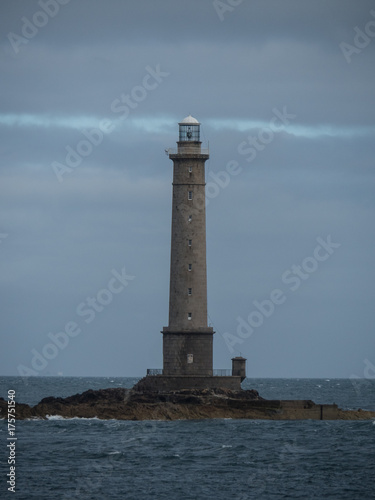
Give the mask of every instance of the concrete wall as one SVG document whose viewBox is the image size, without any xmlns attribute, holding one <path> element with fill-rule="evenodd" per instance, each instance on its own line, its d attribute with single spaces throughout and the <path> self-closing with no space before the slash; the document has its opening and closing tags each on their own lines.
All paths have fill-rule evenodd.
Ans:
<svg viewBox="0 0 375 500">
<path fill-rule="evenodd" d="M 142 379 L 134 386 L 134 389 L 141 392 L 145 392 L 149 391 L 154 392 L 164 392 L 188 389 L 220 389 L 218 388 L 229 389 L 235 391 L 241 391 L 241 382 L 240 377 L 190 377 L 176 376 L 170 377 L 162 375 L 158 375 L 156 376 L 149 376 Z"/>
<path fill-rule="evenodd" d="M 250 401 L 233 400 L 229 402 L 229 406 L 237 408 L 252 410 L 257 409 L 267 416 L 276 417 L 280 419 L 297 420 L 303 419 L 322 420 L 334 420 L 338 418 L 338 408 L 336 404 L 328 405 L 330 404 L 316 404 L 310 400 L 264 400 Z"/>
</svg>

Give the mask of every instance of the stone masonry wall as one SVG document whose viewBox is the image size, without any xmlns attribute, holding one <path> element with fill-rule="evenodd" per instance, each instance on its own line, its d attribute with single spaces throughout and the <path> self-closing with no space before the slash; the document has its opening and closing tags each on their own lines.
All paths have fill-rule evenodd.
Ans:
<svg viewBox="0 0 375 500">
<path fill-rule="evenodd" d="M 174 158 L 172 214 L 171 260 L 170 275 L 169 324 L 170 330 L 194 330 L 200 327 L 207 327 L 207 283 L 206 260 L 206 225 L 205 202 L 205 158 L 187 157 Z M 188 198 L 190 192 L 192 200 Z"/>
<path fill-rule="evenodd" d="M 187 375 L 212 376 L 213 356 L 213 333 L 187 333 L 164 333 L 163 338 L 163 375 Z"/>
</svg>

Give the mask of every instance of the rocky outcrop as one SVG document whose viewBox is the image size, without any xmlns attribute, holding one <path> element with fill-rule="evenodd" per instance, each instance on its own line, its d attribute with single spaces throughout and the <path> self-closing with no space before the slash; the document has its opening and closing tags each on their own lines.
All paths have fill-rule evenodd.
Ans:
<svg viewBox="0 0 375 500">
<path fill-rule="evenodd" d="M 31 407 L 25 404 L 16 404 L 16 419 L 44 418 L 53 415 L 57 415 L 68 418 L 72 417 L 129 420 L 164 420 L 230 418 L 288 420 L 293 419 L 349 419 L 353 420 L 375 418 L 375 412 L 359 411 L 342 411 L 335 405 L 317 405 L 311 401 L 298 401 L 264 400 L 255 390 L 232 391 L 225 389 L 185 390 L 161 393 L 147 392 L 138 392 L 132 389 L 113 388 L 101 390 L 91 390 L 65 398 L 48 397 L 43 399 L 35 406 Z M 0 397 L 0 418 L 7 418 L 7 402 Z"/>
</svg>

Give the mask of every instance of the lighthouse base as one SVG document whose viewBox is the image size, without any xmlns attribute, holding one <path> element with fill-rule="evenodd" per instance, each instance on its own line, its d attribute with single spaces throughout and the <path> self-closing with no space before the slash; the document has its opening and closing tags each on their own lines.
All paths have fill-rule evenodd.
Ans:
<svg viewBox="0 0 375 500">
<path fill-rule="evenodd" d="M 179 376 L 156 375 L 152 376 L 147 376 L 141 379 L 132 389 L 141 392 L 165 392 L 176 391 L 186 389 L 197 389 L 201 390 L 206 389 L 228 389 L 234 391 L 241 391 L 241 376 Z"/>
<path fill-rule="evenodd" d="M 213 336 L 214 332 L 211 327 L 199 328 L 192 330 L 183 330 L 177 331 L 164 326 L 162 333 L 163 333 L 163 375 L 176 377 L 180 376 L 197 377 L 199 378 L 204 377 L 209 378 L 213 376 Z"/>
</svg>

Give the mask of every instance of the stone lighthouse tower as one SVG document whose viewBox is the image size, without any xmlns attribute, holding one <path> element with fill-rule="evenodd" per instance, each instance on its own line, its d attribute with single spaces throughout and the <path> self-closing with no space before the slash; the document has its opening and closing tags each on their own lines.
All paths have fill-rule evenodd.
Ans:
<svg viewBox="0 0 375 500">
<path fill-rule="evenodd" d="M 179 123 L 179 138 L 177 151 L 169 151 L 169 157 L 173 162 L 172 228 L 171 241 L 170 288 L 169 303 L 169 325 L 163 328 L 163 375 L 213 376 L 213 329 L 207 325 L 207 283 L 206 260 L 206 224 L 205 201 L 205 162 L 209 157 L 208 150 L 201 149 L 200 132 L 200 123 L 190 115 Z"/>
<path fill-rule="evenodd" d="M 225 388 L 240 391 L 242 380 L 246 377 L 245 368 L 246 359 L 241 357 L 233 358 L 231 375 L 222 374 L 230 370 L 218 370 L 218 376 L 213 372 L 213 329 L 207 325 L 207 282 L 206 259 L 205 163 L 209 156 L 208 150 L 201 147 L 200 134 L 200 123 L 190 115 L 179 123 L 179 138 L 176 149 L 165 150 L 173 162 L 172 222 L 171 237 L 169 315 L 168 326 L 163 328 L 163 369 L 147 369 L 147 376 L 140 380 L 133 388 L 138 391 L 153 391 L 158 392 L 188 389 Z"/>
</svg>

